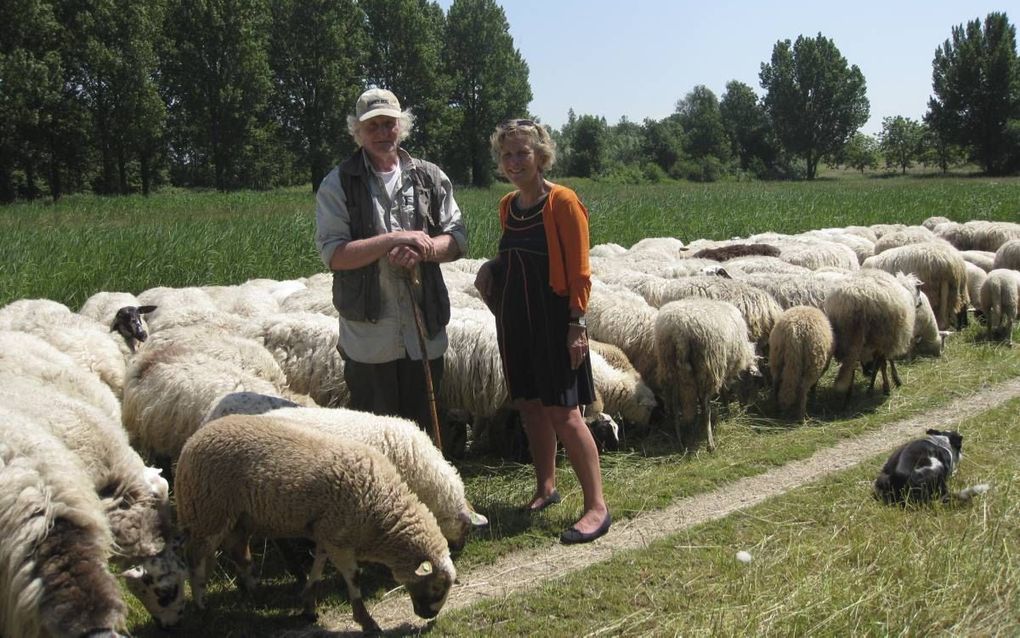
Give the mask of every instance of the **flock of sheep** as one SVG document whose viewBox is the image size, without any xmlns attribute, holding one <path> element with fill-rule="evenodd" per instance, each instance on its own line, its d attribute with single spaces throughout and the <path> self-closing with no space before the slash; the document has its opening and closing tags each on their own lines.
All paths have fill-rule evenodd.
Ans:
<svg viewBox="0 0 1020 638">
<path fill-rule="evenodd" d="M 0 309 L 0 580 L 0 634 L 12 636 L 118 636 L 127 612 L 110 565 L 117 565 L 130 590 L 163 627 L 175 624 L 185 609 L 185 578 L 190 574 L 193 603 L 203 607 L 208 561 L 219 547 L 234 559 L 242 588 L 252 588 L 250 536 L 310 539 L 315 557 L 303 590 L 304 612 L 315 614 L 315 586 L 328 559 L 345 578 L 356 622 L 368 631 L 379 628 L 361 601 L 356 562 L 369 560 L 386 565 L 424 618 L 438 614 L 457 574 L 449 551 L 463 545 L 471 528 L 487 523 L 470 505 L 452 458 L 500 446 L 498 428 L 508 410 L 494 321 L 472 285 L 480 260 L 465 259 L 442 265 L 453 307 L 440 401 L 444 417 L 446 457 L 412 422 L 349 411 L 329 272 L 289 281 L 258 279 L 239 285 L 96 293 L 76 312 L 48 299 L 19 300 Z M 745 401 L 761 381 L 770 385 L 778 409 L 803 420 L 809 394 L 834 358 L 841 366 L 834 386 L 849 399 L 856 370 L 899 383 L 894 361 L 907 356 L 941 354 L 943 339 L 975 310 L 982 314 L 990 338 L 1010 341 L 1020 298 L 1020 224 L 931 218 L 921 226 L 887 225 L 825 229 L 794 235 L 766 234 L 724 241 L 648 238 L 628 248 L 606 243 L 591 248 L 593 282 L 587 315 L 596 388 L 595 421 L 641 429 L 669 422 L 685 445 L 713 445 L 713 402 L 734 392 Z M 174 500 L 164 473 L 173 468 Z"/>
</svg>

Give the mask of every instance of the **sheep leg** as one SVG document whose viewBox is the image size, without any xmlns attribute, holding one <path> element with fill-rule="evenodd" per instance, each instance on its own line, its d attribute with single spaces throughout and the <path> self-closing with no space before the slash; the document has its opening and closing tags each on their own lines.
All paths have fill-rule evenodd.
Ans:
<svg viewBox="0 0 1020 638">
<path fill-rule="evenodd" d="M 841 366 L 835 384 L 835 389 L 844 391 L 843 410 L 848 407 L 852 393 L 853 385 L 857 362 L 856 360 L 849 360 Z"/>
<path fill-rule="evenodd" d="M 680 411 L 676 413 L 677 429 L 676 427 L 678 440 L 683 440 L 683 433 L 696 423 L 698 406 L 698 400 L 696 388 L 693 382 L 683 379 L 679 379 Z"/>
<path fill-rule="evenodd" d="M 806 406 L 809 392 L 808 388 L 804 387 L 802 381 L 802 385 L 798 389 L 798 403 L 796 417 L 798 422 L 804 422 L 806 413 Z M 810 391 L 814 391 L 814 386 L 812 386 Z"/>
<path fill-rule="evenodd" d="M 896 387 L 901 387 L 902 383 L 899 377 L 895 364 L 894 360 L 889 360 L 889 364 L 891 369 L 892 378 L 894 383 Z"/>
<path fill-rule="evenodd" d="M 706 438 L 709 451 L 714 451 L 715 446 L 712 428 L 711 407 L 709 397 L 706 393 L 700 400 L 700 416 L 702 424 L 702 430 Z"/>
<path fill-rule="evenodd" d="M 369 613 L 362 598 L 359 581 L 359 574 L 355 557 L 351 550 L 344 550 L 330 546 L 326 548 L 330 559 L 343 577 L 347 587 L 354 619 L 362 628 L 363 632 L 381 632 L 380 628 Z"/>
<path fill-rule="evenodd" d="M 238 575 L 238 586 L 248 595 L 254 591 L 256 582 L 252 572 L 252 558 L 250 548 L 250 534 L 239 528 L 235 528 L 224 540 L 223 549 L 235 563 Z"/>
<path fill-rule="evenodd" d="M 317 547 L 312 566 L 306 580 L 301 592 L 301 597 L 303 601 L 303 613 L 307 616 L 314 618 L 316 615 L 316 603 L 315 586 L 322 577 L 323 571 L 329 554 Z"/>
<path fill-rule="evenodd" d="M 884 358 L 878 358 L 879 363 L 883 382 L 882 389 L 884 395 L 890 395 L 890 386 L 889 382 L 887 368 L 888 370 L 887 360 Z"/>
<path fill-rule="evenodd" d="M 208 578 L 207 567 L 209 560 L 213 555 L 215 550 L 228 532 L 224 531 L 219 534 L 203 538 L 192 535 L 187 551 L 193 601 L 198 609 L 205 609 L 204 598 Z"/>
</svg>

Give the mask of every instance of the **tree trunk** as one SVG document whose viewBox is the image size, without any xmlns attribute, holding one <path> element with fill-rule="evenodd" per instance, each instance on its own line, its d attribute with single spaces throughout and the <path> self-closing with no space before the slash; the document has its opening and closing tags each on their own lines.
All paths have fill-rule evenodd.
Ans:
<svg viewBox="0 0 1020 638">
<path fill-rule="evenodd" d="M 126 159 L 123 146 L 119 146 L 117 156 L 118 174 L 119 194 L 124 195 L 128 194 L 128 189 L 126 165 Z"/>
<path fill-rule="evenodd" d="M 151 181 L 151 170 L 149 158 L 149 154 L 147 151 L 143 151 L 139 154 L 140 174 L 142 186 L 142 192 L 144 196 L 148 196 L 150 193 Z"/>
</svg>

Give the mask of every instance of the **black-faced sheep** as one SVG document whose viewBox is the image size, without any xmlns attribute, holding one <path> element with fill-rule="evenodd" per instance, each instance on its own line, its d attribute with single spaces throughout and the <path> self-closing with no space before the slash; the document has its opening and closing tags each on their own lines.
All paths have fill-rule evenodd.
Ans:
<svg viewBox="0 0 1020 638">
<path fill-rule="evenodd" d="M 827 368 L 832 355 L 834 338 L 831 325 L 823 312 L 817 308 L 805 306 L 796 306 L 784 311 L 770 334 L 769 365 L 773 383 L 773 395 L 782 411 L 794 410 L 796 419 L 804 421 L 808 395 Z"/>
<path fill-rule="evenodd" d="M 457 575 L 446 542 L 432 513 L 408 488 L 390 462 L 373 448 L 270 416 L 230 416 L 207 424 L 185 444 L 176 470 L 175 489 L 180 526 L 189 534 L 188 556 L 192 569 L 192 597 L 199 608 L 204 607 L 207 562 L 223 543 L 241 568 L 242 586 L 251 586 L 249 539 L 252 534 L 273 538 L 308 538 L 316 543 L 315 563 L 303 593 L 306 613 L 315 613 L 314 584 L 320 579 L 327 559 L 333 562 L 346 582 L 355 620 L 367 631 L 380 630 L 365 606 L 357 581 L 357 561 L 371 561 L 385 565 L 410 594 L 416 615 L 426 618 L 437 616 Z"/>
</svg>

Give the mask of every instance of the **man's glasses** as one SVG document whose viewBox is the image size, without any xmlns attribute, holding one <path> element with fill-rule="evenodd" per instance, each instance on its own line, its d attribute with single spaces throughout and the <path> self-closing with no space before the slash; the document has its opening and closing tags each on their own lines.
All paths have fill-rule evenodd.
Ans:
<svg viewBox="0 0 1020 638">
<path fill-rule="evenodd" d="M 503 122 L 498 126 L 502 129 L 506 129 L 524 126 L 538 127 L 537 123 L 529 119 L 510 119 Z"/>
</svg>

